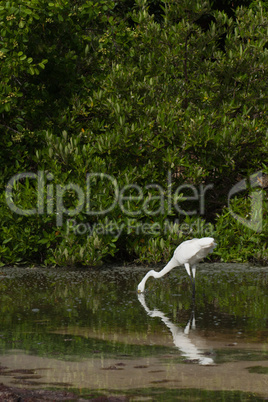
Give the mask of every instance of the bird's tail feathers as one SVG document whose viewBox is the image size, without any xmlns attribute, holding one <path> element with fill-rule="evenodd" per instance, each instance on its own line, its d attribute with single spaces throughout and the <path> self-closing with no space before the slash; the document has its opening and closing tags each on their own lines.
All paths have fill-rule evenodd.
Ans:
<svg viewBox="0 0 268 402">
<path fill-rule="evenodd" d="M 206 237 L 199 239 L 199 243 L 201 247 L 207 247 L 212 246 L 213 248 L 216 247 L 217 244 L 215 243 L 214 238 L 210 237 Z"/>
</svg>

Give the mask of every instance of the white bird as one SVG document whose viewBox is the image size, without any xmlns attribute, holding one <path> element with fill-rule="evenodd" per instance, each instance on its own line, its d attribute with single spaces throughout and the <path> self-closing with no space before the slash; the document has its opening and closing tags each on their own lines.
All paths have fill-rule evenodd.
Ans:
<svg viewBox="0 0 268 402">
<path fill-rule="evenodd" d="M 174 253 L 172 258 L 164 268 L 159 272 L 152 270 L 148 272 L 139 284 L 137 289 L 138 293 L 144 292 L 145 284 L 149 277 L 159 278 L 163 276 L 176 266 L 184 265 L 186 270 L 188 274 L 192 279 L 193 287 L 193 291 L 195 291 L 195 280 L 196 264 L 204 258 L 217 246 L 213 238 L 209 237 L 205 237 L 200 239 L 195 238 L 184 242 L 179 245 L 176 249 Z"/>
</svg>

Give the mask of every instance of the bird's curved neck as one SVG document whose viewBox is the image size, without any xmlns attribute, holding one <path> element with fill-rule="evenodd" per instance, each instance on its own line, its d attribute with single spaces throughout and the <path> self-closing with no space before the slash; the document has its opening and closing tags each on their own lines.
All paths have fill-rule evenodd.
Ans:
<svg viewBox="0 0 268 402">
<path fill-rule="evenodd" d="M 138 286 L 138 290 L 142 292 L 144 291 L 146 281 L 147 281 L 149 277 L 160 278 L 170 271 L 172 269 L 177 266 L 178 266 L 178 262 L 173 256 L 172 258 L 164 268 L 159 272 L 157 272 L 153 270 L 151 270 L 147 273 Z"/>
<path fill-rule="evenodd" d="M 170 270 L 179 265 L 177 259 L 173 256 L 169 262 L 168 261 L 167 265 L 158 273 L 162 275 L 158 277 L 160 277 L 164 275 L 170 271 Z"/>
</svg>

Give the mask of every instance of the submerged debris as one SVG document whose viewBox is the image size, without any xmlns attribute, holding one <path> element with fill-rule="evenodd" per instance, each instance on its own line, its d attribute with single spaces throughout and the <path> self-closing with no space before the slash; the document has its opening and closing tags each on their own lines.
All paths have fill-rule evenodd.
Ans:
<svg viewBox="0 0 268 402">
<path fill-rule="evenodd" d="M 66 391 L 37 390 L 33 390 L 13 387 L 9 387 L 2 384 L 0 384 L 0 400 L 7 402 L 33 402 L 38 401 L 74 401 L 81 402 L 88 401 L 88 399 L 81 398 L 73 393 Z"/>
</svg>

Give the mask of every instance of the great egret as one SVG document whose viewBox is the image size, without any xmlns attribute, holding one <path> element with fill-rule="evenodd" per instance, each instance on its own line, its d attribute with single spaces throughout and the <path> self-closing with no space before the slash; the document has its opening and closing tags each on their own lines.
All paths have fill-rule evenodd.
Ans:
<svg viewBox="0 0 268 402">
<path fill-rule="evenodd" d="M 140 293 L 144 292 L 145 284 L 149 277 L 159 278 L 163 276 L 176 266 L 184 265 L 186 270 L 188 274 L 192 279 L 193 287 L 193 291 L 195 291 L 195 280 L 196 264 L 204 258 L 217 246 L 213 238 L 209 237 L 205 237 L 200 239 L 195 238 L 184 242 L 179 245 L 176 249 L 172 258 L 164 268 L 159 272 L 152 270 L 148 272 L 139 284 L 137 289 L 139 294 Z"/>
</svg>

